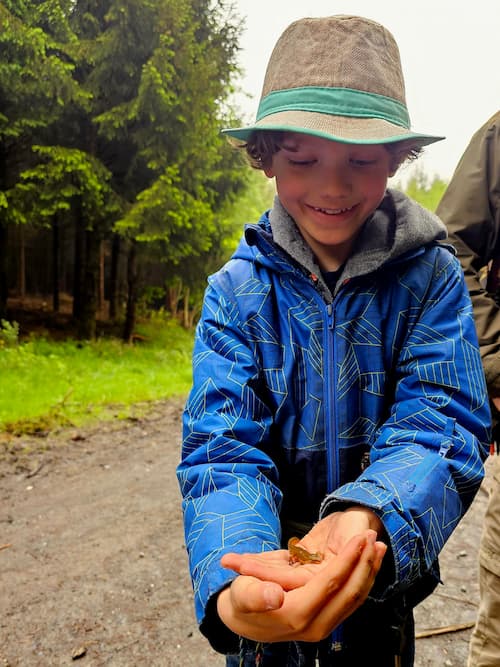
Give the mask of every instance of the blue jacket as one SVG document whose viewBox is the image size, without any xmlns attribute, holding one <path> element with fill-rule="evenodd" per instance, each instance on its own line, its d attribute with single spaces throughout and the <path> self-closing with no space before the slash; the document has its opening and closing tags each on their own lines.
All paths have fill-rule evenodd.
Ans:
<svg viewBox="0 0 500 667">
<path fill-rule="evenodd" d="M 389 536 L 393 562 L 372 594 L 383 600 L 415 588 L 430 571 L 437 577 L 437 555 L 470 504 L 480 484 L 489 441 L 490 413 L 470 302 L 459 264 L 451 250 L 436 243 L 446 235 L 441 221 L 398 192 L 390 191 L 365 227 L 333 293 L 329 292 L 311 253 L 279 202 L 255 225 L 247 226 L 244 239 L 231 260 L 209 280 L 195 342 L 192 390 L 185 409 L 183 451 L 178 473 L 183 499 L 186 538 L 198 621 L 216 646 L 205 618 L 208 600 L 236 575 L 218 565 L 221 557 L 227 551 L 254 552 L 278 548 L 299 524 L 310 524 L 325 514 L 356 503 L 371 508 L 380 517 Z"/>
</svg>

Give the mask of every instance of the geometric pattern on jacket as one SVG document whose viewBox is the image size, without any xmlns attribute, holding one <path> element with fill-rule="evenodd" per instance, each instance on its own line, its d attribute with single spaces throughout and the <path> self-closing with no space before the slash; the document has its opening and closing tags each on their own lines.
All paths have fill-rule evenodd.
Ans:
<svg viewBox="0 0 500 667">
<path fill-rule="evenodd" d="M 177 471 L 183 497 L 187 551 L 190 559 L 197 618 L 201 623 L 208 599 L 235 576 L 219 566 L 220 557 L 227 551 L 259 551 L 279 547 L 287 521 L 311 523 L 324 513 L 354 502 L 371 508 L 381 517 L 390 540 L 395 565 L 389 582 L 378 594 L 382 598 L 411 588 L 436 564 L 439 552 L 471 502 L 481 482 L 489 435 L 489 410 L 471 307 L 458 260 L 447 249 L 434 244 L 394 260 L 371 274 L 355 277 L 340 287 L 331 305 L 319 295 L 313 279 L 288 260 L 255 225 L 253 245 L 243 242 L 233 259 L 209 281 L 194 347 L 194 382 L 184 415 L 183 455 Z"/>
</svg>

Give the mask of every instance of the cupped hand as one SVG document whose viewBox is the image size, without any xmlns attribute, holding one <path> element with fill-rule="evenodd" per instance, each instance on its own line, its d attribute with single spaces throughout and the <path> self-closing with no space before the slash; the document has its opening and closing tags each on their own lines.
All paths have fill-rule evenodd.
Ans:
<svg viewBox="0 0 500 667">
<path fill-rule="evenodd" d="M 221 564 L 226 568 L 234 570 L 240 574 L 253 577 L 264 581 L 275 582 L 286 591 L 305 585 L 313 575 L 317 573 L 326 566 L 326 559 L 319 563 L 309 563 L 302 565 L 290 566 L 290 555 L 288 550 L 282 549 L 259 553 L 247 553 L 243 554 L 229 553 L 222 557 Z"/>
<path fill-rule="evenodd" d="M 253 556 L 251 562 L 248 555 L 227 554 L 223 557 L 222 564 L 241 573 L 230 586 L 219 594 L 217 602 L 218 612 L 223 622 L 235 633 L 256 641 L 274 642 L 295 640 L 316 642 L 324 638 L 364 602 L 373 584 L 382 562 L 386 549 L 385 545 L 376 541 L 376 531 L 369 530 L 353 537 L 337 555 L 330 553 L 321 563 L 293 566 L 288 564 L 288 551 L 282 550 Z M 254 573 L 260 569 L 264 572 L 272 572 L 272 579 L 257 578 Z M 253 572 L 252 576 L 240 572 L 247 569 Z"/>
<path fill-rule="evenodd" d="M 311 577 L 326 567 L 330 558 L 338 555 L 352 538 L 364 534 L 369 529 L 375 530 L 379 536 L 384 531 L 381 522 L 371 511 L 363 507 L 355 506 L 344 511 L 328 515 L 316 523 L 308 533 L 300 540 L 299 544 L 310 552 L 323 554 L 323 560 L 319 563 L 310 562 L 302 565 L 290 567 L 289 562 L 290 553 L 286 550 L 279 550 L 254 554 L 249 553 L 243 554 L 229 553 L 222 558 L 221 562 L 224 567 L 235 570 L 242 575 L 252 576 L 258 579 L 277 583 L 285 590 L 291 590 L 307 583 Z"/>
<path fill-rule="evenodd" d="M 301 541 L 309 550 L 317 548 L 327 554 L 336 554 L 340 552 L 353 536 L 360 534 L 367 530 L 375 530 L 379 539 L 386 536 L 382 522 L 374 512 L 363 506 L 354 505 L 342 511 L 332 513 L 326 516 L 316 523 Z"/>
</svg>

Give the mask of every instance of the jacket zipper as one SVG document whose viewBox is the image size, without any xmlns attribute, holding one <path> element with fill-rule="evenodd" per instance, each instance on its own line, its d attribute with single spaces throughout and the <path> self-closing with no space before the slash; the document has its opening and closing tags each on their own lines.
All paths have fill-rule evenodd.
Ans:
<svg viewBox="0 0 500 667">
<path fill-rule="evenodd" d="M 326 392 L 325 409 L 327 431 L 326 435 L 327 479 L 327 492 L 330 493 L 339 486 L 339 475 L 337 463 L 338 458 L 337 443 L 336 396 L 336 375 L 334 333 L 335 319 L 335 311 L 333 303 L 327 304 L 326 318 L 327 323 L 326 332 L 327 343 L 325 353 Z M 331 653 L 342 651 L 343 643 L 343 629 L 342 624 L 332 631 L 329 638 Z"/>
<path fill-rule="evenodd" d="M 335 314 L 333 305 L 331 302 L 327 307 L 327 320 L 326 339 L 327 343 L 325 351 L 326 395 L 325 408 L 327 419 L 326 418 L 327 431 L 326 435 L 327 453 L 327 492 L 330 493 L 338 486 L 338 473 L 336 467 L 337 460 L 336 435 L 336 416 L 335 411 L 336 399 L 336 375 L 334 353 L 334 336 Z"/>
</svg>

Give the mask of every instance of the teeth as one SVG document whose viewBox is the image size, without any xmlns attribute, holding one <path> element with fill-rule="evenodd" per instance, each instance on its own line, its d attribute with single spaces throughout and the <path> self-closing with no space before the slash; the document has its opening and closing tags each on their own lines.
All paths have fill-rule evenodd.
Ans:
<svg viewBox="0 0 500 667">
<path fill-rule="evenodd" d="M 313 207 L 315 211 L 316 211 L 331 215 L 343 213 L 351 210 L 354 207 L 350 207 L 335 209 L 330 209 L 317 207 Z"/>
</svg>

